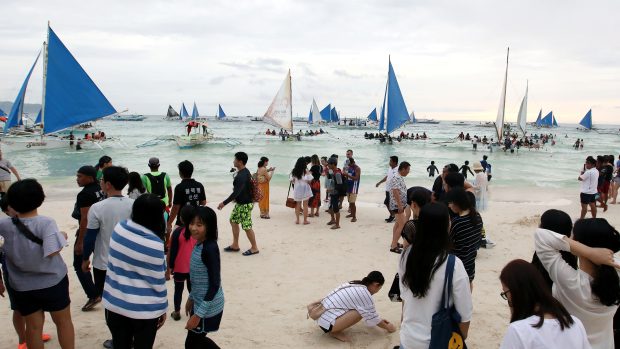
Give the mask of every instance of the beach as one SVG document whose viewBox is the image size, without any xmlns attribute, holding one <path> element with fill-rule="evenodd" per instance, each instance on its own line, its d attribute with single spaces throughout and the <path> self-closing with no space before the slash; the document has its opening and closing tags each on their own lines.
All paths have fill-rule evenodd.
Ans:
<svg viewBox="0 0 620 349">
<path fill-rule="evenodd" d="M 209 335 L 221 348 L 391 348 L 399 343 L 398 331 L 392 334 L 358 323 L 346 332 L 352 337 L 352 343 L 342 343 L 323 333 L 314 321 L 306 319 L 306 304 L 323 297 L 338 285 L 364 276 L 371 270 L 381 271 L 386 279 L 384 288 L 374 297 L 379 315 L 398 326 L 401 315 L 401 304 L 391 302 L 387 296 L 400 256 L 388 251 L 392 225 L 384 222 L 387 213 L 382 204 L 384 192 L 382 187 L 376 188 L 368 181 L 361 187 L 358 199 L 358 222 L 351 223 L 343 217 L 340 230 L 330 230 L 326 224 L 329 215 L 322 208 L 320 218 L 310 218 L 311 225 L 295 225 L 293 211 L 284 206 L 287 187 L 282 184 L 271 186 L 271 220 L 259 219 L 258 207 L 253 210 L 254 225 L 260 254 L 248 257 L 235 253 L 222 253 L 222 283 L 226 301 L 220 330 Z M 500 296 L 499 272 L 506 263 L 515 258 L 530 260 L 533 252 L 533 232 L 538 224 L 540 214 L 551 207 L 565 211 L 575 220 L 579 215 L 579 185 L 576 178 L 573 188 L 525 188 L 491 184 L 489 208 L 482 213 L 485 229 L 497 246 L 492 249 L 479 249 L 473 291 L 474 310 L 467 343 L 470 348 L 498 348 L 509 322 L 510 312 L 506 302 Z M 77 223 L 70 215 L 78 189 L 73 180 L 44 184 L 47 198 L 38 213 L 55 218 L 61 230 L 68 233 L 70 245 L 61 252 L 69 270 L 72 318 L 76 331 L 76 348 L 101 348 L 103 341 L 112 338 L 105 323 L 103 306 L 99 304 L 93 311 L 83 313 L 80 309 L 87 300 L 71 266 L 74 236 Z M 187 316 L 183 315 L 179 322 L 169 318 L 157 334 L 154 348 L 181 347 L 185 341 Z M 0 299 L 0 328 L 5 329 L 0 339 L 0 348 L 14 347 L 17 340 L 11 324 L 8 298 Z M 233 240 L 228 219 L 232 207 L 232 203 L 218 213 L 220 250 Z M 211 185 L 205 181 L 208 205 L 213 208 L 229 194 L 230 185 Z M 620 205 L 610 205 L 609 211 L 597 215 L 620 227 Z M 44 330 L 55 337 L 45 347 L 58 348 L 54 326 L 48 314 Z M 407 177 L 407 186 L 420 185 L 430 187 L 430 182 Z M 169 314 L 172 310 L 173 281 L 168 284 Z M 250 246 L 242 231 L 240 241 L 242 251 Z"/>
</svg>

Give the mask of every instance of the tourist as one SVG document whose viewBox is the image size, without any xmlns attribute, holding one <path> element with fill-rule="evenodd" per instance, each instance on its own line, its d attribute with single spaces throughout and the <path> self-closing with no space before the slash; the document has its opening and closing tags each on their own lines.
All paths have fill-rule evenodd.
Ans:
<svg viewBox="0 0 620 349">
<path fill-rule="evenodd" d="M 259 188 L 260 188 L 263 194 L 262 199 L 258 203 L 260 211 L 260 218 L 266 219 L 270 219 L 269 212 L 269 198 L 270 182 L 276 168 L 272 167 L 268 168 L 269 162 L 269 158 L 262 156 L 257 165 L 257 170 L 256 174 Z"/>
<path fill-rule="evenodd" d="M 614 348 L 614 342 L 612 320 L 620 302 L 620 282 L 617 272 L 614 268 L 620 268 L 619 264 L 614 264 L 613 254 L 620 250 L 620 235 L 604 218 L 580 219 L 574 224 L 572 238 L 547 230 L 539 228 L 534 233 L 536 254 L 547 271 L 553 282 L 553 296 L 565 306 L 569 313 L 580 319 L 584 325 L 592 348 Z M 580 270 L 576 270 L 563 259 L 560 251 L 568 251 L 578 257 Z"/>
<path fill-rule="evenodd" d="M 521 259 L 517 259 L 508 263 L 501 271 L 500 278 L 502 288 L 501 297 L 508 302 L 511 314 L 510 324 L 501 344 L 500 349 L 561 348 L 587 349 L 591 348 L 582 322 L 576 317 L 571 315 L 563 305 L 552 296 L 550 289 L 546 288 L 544 280 L 533 265 Z"/>
<path fill-rule="evenodd" d="M 448 254 L 448 250 L 450 243 L 448 234 L 449 226 L 449 216 L 448 209 L 444 204 L 430 203 L 421 208 L 419 216 L 419 222 L 411 245 L 405 249 L 398 265 L 400 295 L 403 301 L 403 311 L 400 329 L 400 343 L 403 348 L 428 348 L 431 340 L 431 325 L 434 314 L 440 309 L 442 297 L 444 293 L 444 282 L 448 261 L 452 258 L 453 271 L 452 287 L 449 296 L 455 309 L 460 316 L 459 328 L 463 339 L 466 339 L 472 314 L 472 301 L 468 275 L 460 259 Z"/>
<path fill-rule="evenodd" d="M 474 175 L 469 166 L 469 161 L 465 161 L 463 165 L 459 168 L 459 170 L 465 179 L 467 179 L 467 174 L 468 172 L 473 175 Z"/>
<path fill-rule="evenodd" d="M 190 278 L 192 282 L 192 290 L 185 306 L 186 314 L 189 318 L 185 327 L 188 331 L 184 347 L 190 349 L 219 348 L 207 335 L 208 333 L 218 331 L 223 314 L 224 302 L 224 294 L 221 286 L 220 261 L 219 248 L 217 242 L 218 230 L 216 213 L 210 207 L 199 207 L 194 210 L 194 215 L 189 224 L 189 230 L 193 238 L 197 242 L 191 253 L 190 270 Z"/>
<path fill-rule="evenodd" d="M 323 168 L 323 172 L 321 175 L 325 177 L 324 180 L 325 193 L 325 197 L 324 202 L 329 205 L 329 193 L 327 187 L 326 188 L 327 182 L 327 177 L 329 170 L 328 164 L 327 163 L 327 159 L 329 159 L 325 156 L 322 156 L 320 161 L 321 165 Z"/>
<path fill-rule="evenodd" d="M 388 211 L 389 215 L 387 219 L 384 220 L 388 223 L 393 221 L 395 217 L 390 209 L 389 205 L 390 201 L 390 189 L 389 185 L 393 177 L 398 171 L 398 160 L 399 160 L 397 156 L 390 156 L 389 165 L 386 176 L 385 175 L 383 179 L 376 183 L 375 187 L 379 187 L 379 185 L 385 182 L 386 183 L 385 188 L 385 195 L 384 204 Z"/>
<path fill-rule="evenodd" d="M 358 194 L 360 182 L 361 174 L 361 169 L 356 163 L 353 157 L 347 159 L 349 162 L 346 171 L 343 171 L 343 176 L 347 181 L 347 195 L 349 206 L 350 213 L 345 218 L 351 218 L 351 222 L 357 222 L 356 213 L 356 199 Z"/>
<path fill-rule="evenodd" d="M 8 275 L 10 295 L 15 309 L 25 319 L 25 338 L 26 346 L 20 344 L 19 348 L 43 349 L 42 331 L 45 319 L 44 312 L 49 312 L 57 329 L 59 345 L 62 349 L 71 349 L 75 348 L 74 329 L 71 317 L 67 267 L 59 252 L 67 244 L 66 237 L 59 230 L 53 218 L 38 215 L 38 209 L 46 198 L 42 187 L 34 178 L 16 181 L 8 190 L 8 206 L 16 212 L 14 217 L 0 219 L 0 235 L 4 240 L 3 248 Z M 0 277 L 0 293 L 3 297 L 5 287 Z"/>
<path fill-rule="evenodd" d="M 426 169 L 429 175 L 429 177 L 435 177 L 435 172 L 439 172 L 438 168 L 435 166 L 435 162 L 433 161 L 432 160 L 430 164 Z"/>
<path fill-rule="evenodd" d="M 390 247 L 390 251 L 399 254 L 402 252 L 402 246 L 398 243 L 402 229 L 409 215 L 407 200 L 407 187 L 404 178 L 410 173 L 410 164 L 404 161 L 399 164 L 398 171 L 393 177 L 388 185 L 390 188 L 390 209 L 392 213 L 396 218 L 396 222 L 393 227 L 393 232 L 392 241 Z"/>
<path fill-rule="evenodd" d="M 132 199 L 136 199 L 142 194 L 146 193 L 146 189 L 142 181 L 141 176 L 138 172 L 130 172 L 129 175 L 128 187 L 127 196 Z"/>
<path fill-rule="evenodd" d="M 482 240 L 481 230 L 483 225 L 482 220 L 464 189 L 459 187 L 451 189 L 447 194 L 446 198 L 448 206 L 453 213 L 451 220 L 450 230 L 451 252 L 455 254 L 462 262 L 469 277 L 470 283 L 472 283 L 475 276 L 475 259 Z"/>
<path fill-rule="evenodd" d="M 615 175 L 613 178 L 612 183 L 611 196 L 610 194 L 611 200 L 612 198 L 611 204 L 616 204 L 617 202 L 617 198 L 620 187 L 620 155 L 619 157 L 615 164 Z M 613 156 L 609 155 L 611 156 L 611 162 L 613 162 Z"/>
<path fill-rule="evenodd" d="M 78 186 L 83 188 L 77 195 L 72 215 L 78 222 L 78 228 L 76 232 L 76 239 L 74 245 L 74 255 L 73 266 L 79 281 L 88 299 L 87 303 L 82 307 L 82 311 L 88 311 L 94 308 L 101 300 L 96 290 L 91 272 L 85 272 L 82 270 L 84 238 L 85 238 L 88 224 L 88 213 L 91 206 L 96 203 L 104 199 L 105 195 L 96 179 L 96 171 L 94 167 L 90 166 L 82 166 L 77 172 L 76 179 Z"/>
<path fill-rule="evenodd" d="M 303 210 L 304 225 L 311 224 L 308 220 L 308 200 L 313 196 L 310 183 L 313 177 L 307 170 L 306 166 L 306 161 L 303 157 L 299 157 L 291 173 L 291 178 L 290 180 L 293 186 L 293 197 L 296 203 L 295 211 L 294 211 L 296 220 L 294 224 L 299 224 L 300 222 L 299 218 Z"/>
<path fill-rule="evenodd" d="M 103 296 L 106 323 L 112 335 L 113 349 L 149 349 L 153 347 L 157 331 L 165 322 L 168 303 L 165 281 L 166 266 L 164 248 L 165 223 L 163 214 L 164 206 L 160 197 L 154 194 L 145 194 L 136 199 L 132 207 L 131 219 L 117 223 L 110 240 L 108 266 Z"/>
<path fill-rule="evenodd" d="M 181 317 L 180 312 L 185 282 L 187 285 L 187 289 L 191 293 L 190 267 L 190 259 L 192 251 L 197 242 L 191 235 L 188 222 L 192 220 L 194 214 L 195 207 L 191 205 L 187 205 L 181 208 L 179 216 L 179 224 L 171 234 L 170 245 L 166 258 L 168 267 L 166 271 L 166 280 L 170 279 L 172 273 L 174 280 L 174 310 L 170 316 L 177 322 Z"/>
<path fill-rule="evenodd" d="M 105 156 L 100 157 L 98 162 L 96 166 L 95 164 L 95 168 L 97 171 L 97 176 L 96 178 L 97 182 L 100 182 L 103 174 L 102 170 L 106 168 L 113 165 L 111 156 L 103 155 Z"/>
<path fill-rule="evenodd" d="M 486 210 L 487 206 L 488 198 L 487 200 L 488 192 L 488 182 L 487 175 L 484 173 L 482 165 L 477 162 L 473 164 L 473 169 L 476 175 L 475 176 L 473 184 L 475 197 L 476 201 L 476 208 L 478 211 L 482 211 Z"/>
<path fill-rule="evenodd" d="M 348 149 L 345 154 L 345 160 L 343 165 L 342 170 L 343 177 L 346 177 L 346 173 L 348 172 L 348 168 L 350 164 L 350 160 L 352 159 L 353 155 L 353 150 L 349 149 Z M 342 204 L 346 195 L 347 196 L 349 196 L 345 194 L 345 196 L 342 196 L 339 199 L 339 206 L 341 210 L 342 208 Z M 349 205 L 348 210 L 349 214 L 351 212 L 351 208 Z M 347 186 L 349 181 L 345 181 L 345 186 Z M 348 187 L 347 189 L 347 194 L 348 192 Z"/>
<path fill-rule="evenodd" d="M 595 166 L 596 166 L 596 161 L 592 156 L 588 156 L 585 163 L 578 180 L 581 181 L 580 199 L 581 205 L 581 213 L 580 218 L 583 219 L 586 215 L 588 207 L 590 207 L 592 218 L 596 218 L 597 211 L 596 204 L 596 200 L 597 188 L 599 173 Z"/>
<path fill-rule="evenodd" d="M 415 186 L 417 187 L 412 187 L 407 190 L 407 198 L 410 209 L 410 214 L 407 218 L 407 221 L 403 227 L 401 234 L 403 241 L 403 248 L 406 248 L 412 241 L 421 208 L 432 201 L 432 192 L 424 187 Z M 412 217 L 411 221 L 408 217 Z"/>
<path fill-rule="evenodd" d="M 259 253 L 254 232 L 252 228 L 252 220 L 251 213 L 253 208 L 251 176 L 250 172 L 246 167 L 248 157 L 245 152 L 237 152 L 234 156 L 233 165 L 237 170 L 236 174 L 233 181 L 233 192 L 222 202 L 218 206 L 218 210 L 220 210 L 231 201 L 235 201 L 235 205 L 230 216 L 230 223 L 232 228 L 233 242 L 228 246 L 224 248 L 224 252 L 240 252 L 239 241 L 239 225 L 244 230 L 251 245 L 250 249 L 243 252 L 243 256 L 251 256 Z"/>
<path fill-rule="evenodd" d="M 329 172 L 327 176 L 326 187 L 328 190 L 330 200 L 328 212 L 330 213 L 330 220 L 326 225 L 331 225 L 331 229 L 340 229 L 340 212 L 339 199 L 347 194 L 341 170 L 337 166 L 337 157 L 330 157 L 327 163 L 328 163 Z"/>
<path fill-rule="evenodd" d="M 151 172 L 145 173 L 142 177 L 142 181 L 147 193 L 152 193 L 158 196 L 170 210 L 172 203 L 172 187 L 170 177 L 164 172 L 159 172 L 160 162 L 157 157 L 152 157 L 149 159 L 148 166 Z"/>
<path fill-rule="evenodd" d="M 206 196 L 204 186 L 199 182 L 192 178 L 194 167 L 190 161 L 184 160 L 178 164 L 179 175 L 181 179 L 181 182 L 175 186 L 173 197 L 173 205 L 167 220 L 166 240 L 164 241 L 168 242 L 170 234 L 172 231 L 172 225 L 176 218 L 181 208 L 186 205 L 190 205 L 195 207 L 207 205 Z M 178 219 L 175 223 L 176 227 L 180 225 Z"/>
<path fill-rule="evenodd" d="M 0 196 L 3 196 L 8 190 L 11 184 L 11 171 L 19 182 L 20 176 L 17 170 L 7 159 L 3 158 L 3 154 L 0 149 Z"/>
<path fill-rule="evenodd" d="M 310 210 L 309 217 L 319 217 L 319 209 L 321 205 L 321 196 L 320 191 L 321 189 L 320 178 L 323 172 L 323 167 L 319 161 L 318 155 L 314 154 L 311 158 L 311 165 L 310 172 L 313 178 L 310 184 L 313 196 L 308 203 Z"/>
<path fill-rule="evenodd" d="M 344 342 L 348 342 L 352 339 L 342 332 L 363 319 L 368 327 L 372 327 L 377 326 L 391 333 L 396 332 L 396 326 L 388 321 L 379 317 L 372 296 L 381 290 L 385 280 L 382 274 L 378 271 L 373 271 L 361 280 L 356 280 L 348 282 L 338 287 L 331 292 L 323 299 L 314 303 L 315 306 L 323 307 L 324 311 L 317 320 L 318 325 L 324 332 L 337 339 Z"/>
<path fill-rule="evenodd" d="M 606 212 L 608 208 L 607 202 L 608 200 L 608 195 L 610 191 L 611 186 L 611 182 L 613 178 L 614 167 L 611 163 L 613 162 L 613 158 L 610 160 L 608 156 L 604 155 L 600 157 L 601 161 L 601 164 L 599 172 L 599 185 L 597 190 L 600 195 L 598 201 L 600 202 L 604 212 Z"/>
</svg>

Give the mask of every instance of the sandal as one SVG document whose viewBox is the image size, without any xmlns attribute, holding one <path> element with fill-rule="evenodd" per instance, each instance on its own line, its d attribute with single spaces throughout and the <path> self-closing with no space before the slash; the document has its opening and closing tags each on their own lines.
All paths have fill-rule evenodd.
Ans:
<svg viewBox="0 0 620 349">
<path fill-rule="evenodd" d="M 259 251 L 254 251 L 256 252 L 251 251 L 251 249 L 249 249 L 241 254 L 244 256 L 249 256 L 254 255 L 259 253 Z"/>
<path fill-rule="evenodd" d="M 235 248 L 237 249 L 230 247 L 232 246 L 228 246 L 223 249 L 226 252 L 239 252 L 240 250 L 239 248 Z"/>
<path fill-rule="evenodd" d="M 400 254 L 402 253 L 402 249 L 401 248 L 397 246 L 398 247 L 390 248 L 390 252 L 391 252 L 395 253 Z"/>
</svg>

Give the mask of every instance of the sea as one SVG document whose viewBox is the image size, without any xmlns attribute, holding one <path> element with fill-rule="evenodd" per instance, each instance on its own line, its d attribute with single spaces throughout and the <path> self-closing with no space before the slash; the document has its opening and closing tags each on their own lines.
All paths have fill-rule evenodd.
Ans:
<svg viewBox="0 0 620 349">
<path fill-rule="evenodd" d="M 273 184 L 286 186 L 292 168 L 297 158 L 302 156 L 338 154 L 343 162 L 347 148 L 354 151 L 353 157 L 362 170 L 361 189 L 370 188 L 385 175 L 389 157 L 395 154 L 402 161 L 408 161 L 412 166 L 407 182 L 412 185 L 432 186 L 426 170 L 432 160 L 440 170 L 445 164 L 454 163 L 460 166 L 467 160 L 471 166 L 485 155 L 492 166 L 493 184 L 524 188 L 578 188 L 577 177 L 586 157 L 605 154 L 617 156 L 620 152 L 620 125 L 606 125 L 604 132 L 616 132 L 612 134 L 578 130 L 577 125 L 563 125 L 550 129 L 529 128 L 528 133 L 553 133 L 556 145 L 548 144 L 539 150 L 521 149 L 513 153 L 490 149 L 480 144 L 475 151 L 470 142 L 455 140 L 459 133 L 495 138 L 495 128 L 481 126 L 479 122 L 457 123 L 453 121 L 442 121 L 438 124 L 407 124 L 394 133 L 427 134 L 428 140 L 404 140 L 390 144 L 364 138 L 364 132 L 379 132 L 375 129 L 341 128 L 327 125 L 321 126 L 326 133 L 320 136 L 302 137 L 301 141 L 282 141 L 276 136 L 265 136 L 265 130 L 275 128 L 265 123 L 252 121 L 245 117 L 237 118 L 238 122 L 208 121 L 209 129 L 214 135 L 213 141 L 193 149 L 179 149 L 171 137 L 185 132 L 184 122 L 164 120 L 162 116 L 148 116 L 143 122 L 102 120 L 96 122 L 92 131 L 101 130 L 116 140 L 100 149 L 76 151 L 72 148 L 51 150 L 24 151 L 3 154 L 19 171 L 23 178 L 33 177 L 45 183 L 63 186 L 73 179 L 78 168 L 83 165 L 95 165 L 101 156 L 108 155 L 113 158 L 113 163 L 141 173 L 148 172 L 148 159 L 154 156 L 160 158 L 161 170 L 170 174 L 174 182 L 178 182 L 177 164 L 183 160 L 190 160 L 195 166 L 194 177 L 208 185 L 231 185 L 231 167 L 235 152 L 243 151 L 249 155 L 248 168 L 253 172 L 261 155 L 268 157 L 270 166 L 276 167 Z M 318 130 L 319 127 L 295 122 L 294 130 Z M 583 150 L 575 150 L 573 146 L 577 139 L 583 139 Z"/>
</svg>

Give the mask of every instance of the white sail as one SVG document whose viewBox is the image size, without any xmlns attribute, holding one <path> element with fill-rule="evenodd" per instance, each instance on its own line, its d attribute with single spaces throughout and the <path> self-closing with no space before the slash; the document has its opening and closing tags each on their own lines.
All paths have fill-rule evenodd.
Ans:
<svg viewBox="0 0 620 349">
<path fill-rule="evenodd" d="M 506 91 L 507 84 L 508 66 L 509 49 L 508 47 L 507 56 L 507 61 L 505 74 L 505 78 L 503 84 L 502 93 L 501 95 L 499 108 L 496 120 L 495 125 L 497 135 L 497 139 L 500 144 L 503 138 L 504 117 L 505 113 Z"/>
<path fill-rule="evenodd" d="M 292 132 L 293 128 L 292 115 L 292 98 L 291 81 L 290 70 L 289 70 L 279 90 L 265 114 L 264 113 L 263 121 L 268 123 L 274 126 L 279 127 Z"/>
<path fill-rule="evenodd" d="M 314 99 L 313 100 L 311 112 L 312 116 L 312 123 L 317 122 L 321 120 L 320 112 L 318 107 Z"/>
<path fill-rule="evenodd" d="M 526 91 L 524 97 L 520 106 L 517 122 L 518 125 L 520 129 L 523 132 L 524 136 L 526 132 L 525 132 L 527 121 L 527 106 L 528 92 L 529 84 L 526 84 Z"/>
</svg>

